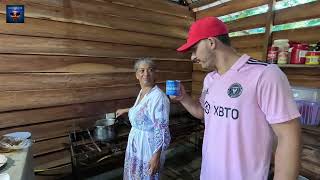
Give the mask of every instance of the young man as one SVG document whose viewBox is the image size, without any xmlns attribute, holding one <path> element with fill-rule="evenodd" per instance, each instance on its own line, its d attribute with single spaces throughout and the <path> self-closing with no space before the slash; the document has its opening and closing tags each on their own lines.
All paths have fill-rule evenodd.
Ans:
<svg viewBox="0 0 320 180">
<path fill-rule="evenodd" d="M 200 179 L 205 180 L 267 180 L 271 158 L 274 133 L 277 140 L 277 146 L 275 156 L 275 180 L 296 180 L 298 175 L 300 161 L 300 125 L 297 119 L 300 115 L 293 100 L 288 80 L 282 71 L 275 65 L 260 62 L 246 55 L 239 55 L 230 45 L 227 28 L 225 24 L 215 17 L 205 17 L 193 23 L 189 31 L 187 43 L 176 50 L 182 52 L 192 50 L 191 60 L 201 64 L 202 68 L 210 70 L 204 80 L 202 94 L 199 101 L 194 101 L 190 96 L 186 94 L 183 86 L 181 86 L 181 96 L 170 98 L 180 101 L 185 108 L 194 116 L 205 121 L 205 128 L 202 152 L 202 162 Z"/>
</svg>

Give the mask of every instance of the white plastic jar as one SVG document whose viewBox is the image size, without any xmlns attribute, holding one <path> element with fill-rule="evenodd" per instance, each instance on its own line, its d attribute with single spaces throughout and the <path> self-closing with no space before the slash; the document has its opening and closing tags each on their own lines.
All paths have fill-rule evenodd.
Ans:
<svg viewBox="0 0 320 180">
<path fill-rule="evenodd" d="M 278 47 L 279 48 L 278 57 L 277 63 L 280 64 L 287 64 L 289 61 L 289 53 L 288 51 L 290 46 L 289 44 L 289 40 L 287 39 L 277 39 L 279 40 L 274 40 L 274 42 L 272 46 Z"/>
</svg>

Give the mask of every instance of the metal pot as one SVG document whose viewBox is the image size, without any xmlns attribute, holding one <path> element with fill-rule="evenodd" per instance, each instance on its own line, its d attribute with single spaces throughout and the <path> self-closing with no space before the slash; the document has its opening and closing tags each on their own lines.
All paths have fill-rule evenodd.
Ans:
<svg viewBox="0 0 320 180">
<path fill-rule="evenodd" d="M 97 121 L 96 123 L 95 136 L 96 140 L 103 141 L 108 141 L 106 142 L 113 141 L 116 137 L 116 130 L 115 125 L 117 121 L 116 119 L 111 119 L 112 118 L 108 119 L 102 119 Z"/>
</svg>

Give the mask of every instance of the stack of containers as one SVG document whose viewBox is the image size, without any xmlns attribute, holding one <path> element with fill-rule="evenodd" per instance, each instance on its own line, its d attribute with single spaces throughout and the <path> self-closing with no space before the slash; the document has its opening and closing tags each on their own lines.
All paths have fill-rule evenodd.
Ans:
<svg viewBox="0 0 320 180">
<path fill-rule="evenodd" d="M 306 125 L 318 126 L 320 123 L 320 89 L 312 88 L 296 87 L 292 87 L 292 90 L 293 96 L 298 106 L 299 110 L 301 114 L 301 119 L 300 117 L 301 124 Z"/>
</svg>

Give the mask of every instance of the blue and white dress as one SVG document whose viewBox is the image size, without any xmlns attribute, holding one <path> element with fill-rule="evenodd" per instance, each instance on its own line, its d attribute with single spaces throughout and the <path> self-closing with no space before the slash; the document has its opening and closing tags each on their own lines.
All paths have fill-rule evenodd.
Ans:
<svg viewBox="0 0 320 180">
<path fill-rule="evenodd" d="M 129 134 L 125 157 L 124 170 L 124 180 L 159 180 L 159 172 L 152 176 L 151 177 L 148 170 L 149 168 L 149 162 L 153 154 L 154 154 L 160 150 L 161 152 L 160 160 L 161 168 L 163 167 L 165 159 L 165 151 L 168 147 L 171 139 L 169 129 L 169 118 L 170 104 L 169 100 L 162 90 L 159 87 L 155 86 L 138 102 L 141 94 L 141 90 L 133 107 L 129 111 L 129 119 L 132 126 Z"/>
</svg>

